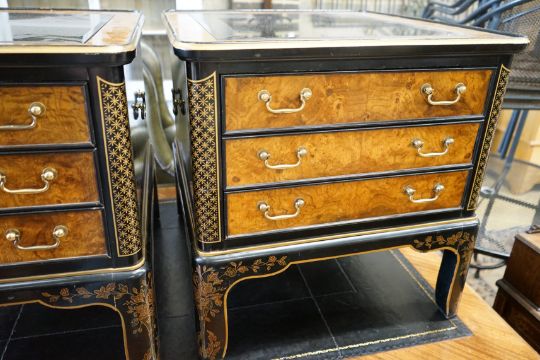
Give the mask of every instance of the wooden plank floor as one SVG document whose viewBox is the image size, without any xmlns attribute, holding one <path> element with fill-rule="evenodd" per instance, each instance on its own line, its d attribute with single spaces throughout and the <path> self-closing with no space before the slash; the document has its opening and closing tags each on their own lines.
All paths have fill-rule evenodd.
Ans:
<svg viewBox="0 0 540 360">
<path fill-rule="evenodd" d="M 385 352 L 358 358 L 364 360 L 398 360 L 410 359 L 419 360 L 450 359 L 484 359 L 497 360 L 540 359 L 540 355 L 531 347 L 476 293 L 467 285 L 462 296 L 458 311 L 458 315 L 473 333 L 473 336 L 454 340 L 450 340 Z M 440 258 L 433 253 L 423 254 L 410 249 L 403 249 L 402 252 L 431 285 L 435 284 Z"/>
</svg>

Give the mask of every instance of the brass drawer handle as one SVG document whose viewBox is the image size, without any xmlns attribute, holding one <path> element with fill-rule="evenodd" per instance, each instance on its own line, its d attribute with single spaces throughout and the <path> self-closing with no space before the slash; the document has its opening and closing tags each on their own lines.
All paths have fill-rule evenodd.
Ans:
<svg viewBox="0 0 540 360">
<path fill-rule="evenodd" d="M 259 211 L 261 211 L 267 219 L 276 221 L 279 220 L 285 220 L 294 218 L 300 215 L 300 208 L 304 206 L 306 202 L 301 198 L 299 198 L 295 200 L 294 207 L 296 208 L 296 212 L 294 214 L 284 215 L 279 215 L 273 216 L 269 214 L 270 209 L 270 205 L 266 204 L 268 203 L 262 202 L 258 203 L 258 207 Z"/>
<path fill-rule="evenodd" d="M 45 113 L 46 109 L 45 105 L 39 102 L 34 102 L 29 105 L 28 112 L 32 120 L 31 124 L 23 125 L 4 125 L 0 126 L 0 131 L 26 130 L 32 129 L 36 127 L 37 123 L 37 118 L 41 116 Z"/>
<path fill-rule="evenodd" d="M 413 148 L 414 146 L 417 150 L 418 155 L 422 157 L 433 157 L 442 156 L 448 153 L 449 147 L 450 145 L 454 143 L 454 139 L 450 137 L 448 137 L 442 141 L 444 150 L 441 152 L 423 153 L 422 150 L 424 143 L 422 140 L 418 139 L 414 139 L 412 142 Z"/>
<path fill-rule="evenodd" d="M 278 109 L 272 109 L 270 104 L 272 97 L 269 91 L 263 90 L 259 91 L 258 95 L 258 99 L 264 102 L 268 111 L 275 114 L 286 114 L 299 112 L 303 110 L 305 106 L 307 100 L 311 98 L 312 94 L 312 90 L 308 88 L 305 88 L 301 90 L 299 95 L 301 103 L 300 107 L 291 109 L 290 108 Z"/>
<path fill-rule="evenodd" d="M 454 100 L 446 101 L 436 101 L 432 100 L 434 90 L 431 84 L 427 83 L 421 86 L 421 92 L 427 96 L 427 102 L 432 105 L 443 106 L 447 106 L 455 104 L 460 100 L 461 96 L 466 90 L 466 86 L 462 83 L 458 83 L 455 87 L 456 97 Z"/>
<path fill-rule="evenodd" d="M 5 239 L 13 243 L 16 248 L 20 250 L 32 251 L 43 250 L 51 250 L 59 247 L 60 243 L 60 239 L 68 235 L 68 228 L 63 225 L 58 225 L 53 229 L 52 236 L 56 243 L 49 245 L 26 246 L 22 246 L 18 243 L 21 239 L 21 232 L 17 229 L 8 229 L 5 233 Z"/>
<path fill-rule="evenodd" d="M 55 180 L 57 176 L 57 171 L 53 168 L 46 168 L 42 171 L 41 178 L 44 183 L 43 187 L 36 189 L 16 189 L 14 190 L 6 188 L 7 176 L 1 173 L 0 174 L 0 190 L 10 194 L 37 194 L 45 192 L 49 189 L 51 181 Z"/>
<path fill-rule="evenodd" d="M 296 163 L 292 164 L 287 164 L 273 165 L 269 164 L 270 154 L 270 153 L 265 150 L 263 150 L 259 151 L 258 156 L 260 159 L 264 161 L 264 164 L 267 168 L 272 169 L 280 170 L 284 169 L 288 169 L 297 167 L 301 164 L 302 158 L 303 157 L 307 155 L 308 153 L 307 149 L 303 148 L 304 147 L 299 147 L 296 152 L 297 158 L 298 159 Z"/>
<path fill-rule="evenodd" d="M 414 199 L 414 195 L 416 191 L 413 187 L 409 185 L 404 188 L 404 192 L 408 197 L 411 202 L 416 203 L 424 203 L 436 201 L 439 197 L 441 192 L 444 190 L 444 186 L 442 184 L 438 183 L 433 187 L 433 193 L 435 195 L 431 198 L 421 199 Z"/>
</svg>

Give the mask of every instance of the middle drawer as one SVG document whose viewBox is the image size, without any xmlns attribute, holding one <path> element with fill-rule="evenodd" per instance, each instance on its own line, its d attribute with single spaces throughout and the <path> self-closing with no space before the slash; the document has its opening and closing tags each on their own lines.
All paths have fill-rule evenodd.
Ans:
<svg viewBox="0 0 540 360">
<path fill-rule="evenodd" d="M 234 187 L 265 183 L 357 174 L 447 165 L 471 164 L 474 147 L 480 123 L 461 123 L 460 124 L 367 130 L 346 131 L 297 135 L 231 139 L 225 141 L 227 187 Z"/>
<path fill-rule="evenodd" d="M 0 155 L 0 208 L 10 208 L 19 207 L 99 202 L 99 196 L 95 168 L 93 151 L 42 153 L 9 155 Z"/>
</svg>

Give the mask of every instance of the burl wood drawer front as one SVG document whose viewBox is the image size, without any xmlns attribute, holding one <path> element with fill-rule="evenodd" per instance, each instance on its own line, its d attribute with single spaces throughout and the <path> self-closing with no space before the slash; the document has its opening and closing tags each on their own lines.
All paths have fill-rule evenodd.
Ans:
<svg viewBox="0 0 540 360">
<path fill-rule="evenodd" d="M 253 129 L 281 128 L 342 123 L 369 122 L 482 114 L 492 72 L 491 70 L 382 72 L 364 73 L 352 73 L 250 77 L 230 77 L 225 79 L 225 97 L 226 131 Z M 432 92 L 431 101 L 440 104 L 434 106 L 428 102 L 428 95 L 421 90 L 426 83 L 430 85 Z M 467 89 L 458 96 L 462 89 L 459 84 L 464 84 Z M 452 104 L 440 103 L 442 101 L 456 102 Z"/>
<path fill-rule="evenodd" d="M 226 170 L 227 186 L 231 187 L 262 183 L 270 183 L 282 181 L 365 173 L 457 164 L 470 164 L 479 127 L 479 123 L 465 123 L 461 124 L 368 130 L 322 133 L 311 134 L 249 138 L 226 140 Z"/>
<path fill-rule="evenodd" d="M 84 86 L 0 86 L 0 146 L 21 145 L 66 144 L 87 143 L 91 142 L 88 120 L 85 102 Z"/>
<path fill-rule="evenodd" d="M 348 221 L 359 219 L 460 207 L 466 182 L 468 171 L 460 171 L 433 174 L 405 176 L 358 181 L 335 183 L 226 194 L 227 207 L 228 235 L 236 235 L 321 224 Z"/>
<path fill-rule="evenodd" d="M 81 203 L 88 202 L 99 202 L 99 196 L 96 177 L 93 151 L 81 152 L 40 153 L 13 155 L 0 155 L 0 208 Z"/>
<path fill-rule="evenodd" d="M 6 216 L 0 217 L 0 263 L 4 264 L 35 261 L 95 255 L 103 255 L 107 254 L 102 215 L 101 210 L 89 210 L 85 211 L 59 212 L 39 214 L 19 215 Z"/>
</svg>

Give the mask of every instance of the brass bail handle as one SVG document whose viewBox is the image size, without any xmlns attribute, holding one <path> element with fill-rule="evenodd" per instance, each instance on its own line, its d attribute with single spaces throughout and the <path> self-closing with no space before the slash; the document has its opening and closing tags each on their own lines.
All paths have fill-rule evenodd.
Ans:
<svg viewBox="0 0 540 360">
<path fill-rule="evenodd" d="M 266 219 L 275 221 L 291 219 L 296 217 L 300 215 L 301 208 L 305 205 L 305 201 L 301 198 L 295 199 L 294 206 L 296 210 L 295 214 L 277 215 L 271 215 L 270 212 L 271 207 L 265 202 L 259 202 L 257 205 L 259 211 L 263 213 Z"/>
<path fill-rule="evenodd" d="M 273 109 L 270 104 L 272 99 L 272 96 L 268 90 L 263 90 L 259 91 L 258 96 L 259 101 L 263 101 L 265 104 L 268 111 L 274 114 L 285 114 L 296 113 L 302 111 L 305 107 L 307 99 L 308 101 L 312 96 L 313 94 L 311 89 L 305 88 L 300 91 L 299 97 L 301 104 L 298 108 L 293 108 Z"/>
<path fill-rule="evenodd" d="M 280 170 L 293 168 L 297 167 L 301 165 L 302 159 L 304 157 L 308 154 L 308 150 L 303 147 L 299 147 L 296 152 L 297 162 L 293 164 L 279 164 L 273 165 L 269 163 L 269 158 L 270 160 L 271 155 L 268 151 L 264 150 L 259 151 L 258 156 L 260 160 L 264 161 L 265 167 L 276 170 Z"/>
<path fill-rule="evenodd" d="M 435 91 L 431 84 L 427 83 L 421 86 L 421 90 L 422 94 L 427 95 L 426 101 L 431 105 L 440 106 L 449 106 L 457 103 L 460 99 L 462 94 L 466 92 L 466 86 L 462 83 L 456 84 L 455 89 L 456 96 L 453 100 L 443 101 L 437 101 L 433 100 L 434 91 Z"/>
<path fill-rule="evenodd" d="M 416 193 L 416 189 L 409 185 L 404 187 L 404 192 L 408 197 L 411 202 L 416 203 L 424 203 L 436 201 L 439 197 L 444 188 L 443 184 L 437 183 L 433 188 L 433 197 L 429 198 L 419 199 L 414 199 L 414 194 Z"/>
<path fill-rule="evenodd" d="M 44 183 L 43 187 L 35 189 L 28 188 L 24 189 L 10 189 L 6 187 L 7 180 L 7 176 L 0 172 L 0 190 L 10 194 L 37 194 L 46 192 L 49 188 L 51 182 L 57 178 L 57 171 L 53 168 L 45 168 L 42 172 L 41 179 Z"/>
<path fill-rule="evenodd" d="M 8 229 L 4 235 L 6 240 L 12 242 L 15 247 L 19 250 L 31 251 L 48 250 L 57 249 L 60 245 L 61 240 L 60 239 L 68 235 L 69 232 L 67 227 L 63 225 L 58 225 L 53 229 L 52 233 L 52 237 L 55 241 L 53 244 L 49 245 L 23 246 L 19 244 L 22 238 L 20 230 L 16 229 Z"/>
<path fill-rule="evenodd" d="M 34 102 L 30 104 L 28 109 L 28 113 L 31 119 L 31 123 L 23 125 L 0 125 L 0 131 L 6 131 L 27 130 L 32 129 L 36 127 L 37 123 L 37 119 L 45 114 L 46 108 L 44 104 L 40 102 Z"/>
<path fill-rule="evenodd" d="M 445 155 L 448 153 L 450 145 L 454 144 L 455 140 L 451 137 L 447 137 L 442 141 L 443 147 L 443 151 L 441 152 L 435 152 L 425 153 L 422 151 L 424 144 L 423 140 L 418 139 L 414 139 L 411 144 L 416 149 L 419 156 L 428 158 L 431 157 L 436 157 Z"/>
</svg>

